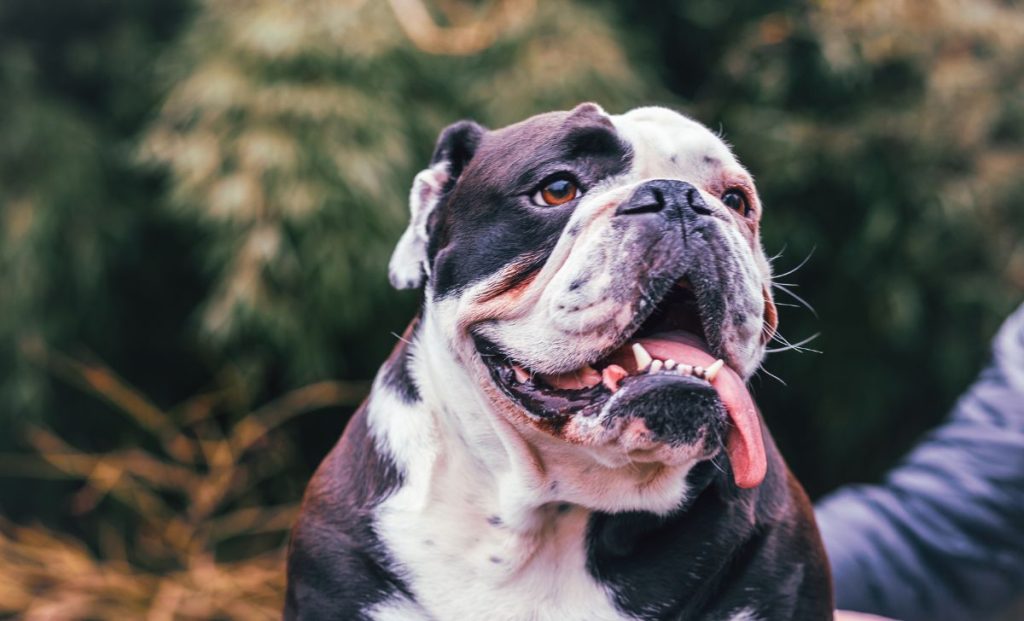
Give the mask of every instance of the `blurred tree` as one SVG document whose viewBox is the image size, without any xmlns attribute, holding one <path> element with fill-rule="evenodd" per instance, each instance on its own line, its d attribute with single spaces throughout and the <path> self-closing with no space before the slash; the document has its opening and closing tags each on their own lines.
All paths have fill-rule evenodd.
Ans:
<svg viewBox="0 0 1024 621">
<path fill-rule="evenodd" d="M 435 137 L 445 125 L 466 116 L 501 125 L 547 109 L 569 107 L 584 99 L 598 99 L 615 108 L 643 100 L 645 90 L 636 73 L 630 69 L 601 13 L 577 3 L 441 2 L 433 14 L 418 0 L 324 2 L 313 0 L 301 2 L 206 0 L 179 58 L 181 77 L 147 136 L 145 154 L 171 171 L 171 198 L 181 217 L 194 220 L 203 230 L 207 262 L 217 284 L 201 309 L 201 332 L 234 361 L 243 361 L 256 379 L 276 366 L 288 384 L 331 375 L 367 377 L 372 374 L 415 307 L 415 294 L 399 297 L 388 289 L 385 264 L 407 217 L 406 197 L 413 175 L 428 162 Z"/>
<path fill-rule="evenodd" d="M 55 0 L 43 3 L 26 0 L 0 2 L 0 198 L 0 281 L 4 286 L 0 311 L 0 452 L 11 451 L 22 440 L 26 422 L 44 420 L 88 448 L 109 447 L 133 436 L 98 404 L 89 402 L 51 381 L 52 376 L 32 355 L 46 346 L 98 355 L 145 385 L 157 399 L 181 398 L 207 379 L 190 343 L 182 337 L 188 310 L 202 294 L 197 272 L 181 257 L 189 252 L 186 237 L 154 208 L 160 180 L 135 165 L 132 141 L 162 95 L 152 69 L 155 58 L 169 45 L 189 14 L 190 4 L 184 0 L 139 3 L 128 0 Z M 13 517 L 65 518 L 64 525 L 74 525 L 58 496 L 41 493 L 38 482 L 6 478 L 0 486 L 0 512 Z M 44 489 L 52 494 L 69 486 Z"/>
<path fill-rule="evenodd" d="M 166 332 L 151 329 L 168 326 L 159 313 L 143 332 L 137 329 L 151 308 L 143 293 L 118 277 L 126 265 L 140 261 L 147 248 L 144 244 L 162 225 L 148 207 L 158 189 L 155 178 L 141 173 L 134 164 L 130 142 L 160 96 L 150 66 L 189 12 L 185 0 L 152 2 L 55 0 L 44 4 L 27 0 L 10 0 L 0 5 L 0 134 L 0 280 L 5 284 L 0 313 L 0 430 L 8 431 L 15 415 L 37 415 L 55 408 L 43 371 L 17 352 L 44 342 L 64 348 L 85 343 L 118 365 L 132 359 L 138 345 L 151 344 L 157 352 L 177 347 L 160 339 Z M 146 263 L 144 268 L 160 274 L 161 264 Z M 178 293 L 187 300 L 186 286 Z"/>
<path fill-rule="evenodd" d="M 761 3 L 665 0 L 643 8 L 621 6 L 633 32 L 634 58 L 655 60 L 667 86 L 693 106 L 699 119 L 722 130 L 757 178 L 768 209 L 764 236 L 769 253 L 780 252 L 776 272 L 793 268 L 813 252 L 805 266 L 779 280 L 799 284 L 798 295 L 812 302 L 818 313 L 784 308 L 781 330 L 792 342 L 821 331 L 811 346 L 824 354 L 780 354 L 769 358 L 767 369 L 791 384 L 785 387 L 768 377 L 755 383 L 761 404 L 792 465 L 813 493 L 847 480 L 877 478 L 923 431 L 938 421 L 983 363 L 990 337 L 1005 314 L 1024 299 L 1024 208 L 1019 200 L 1024 181 L 1024 13 L 1007 3 L 993 0 L 892 3 L 884 0 L 795 3 L 774 1 Z M 802 305 L 780 288 L 775 294 L 779 302 Z"/>
</svg>

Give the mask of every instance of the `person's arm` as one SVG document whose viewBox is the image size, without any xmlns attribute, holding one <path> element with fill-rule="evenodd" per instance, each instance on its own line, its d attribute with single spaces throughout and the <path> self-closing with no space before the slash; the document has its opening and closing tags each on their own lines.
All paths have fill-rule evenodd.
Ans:
<svg viewBox="0 0 1024 621">
<path fill-rule="evenodd" d="M 1024 595 L 1024 305 L 1007 320 L 994 341 L 992 361 L 956 405 L 948 421 L 933 432 L 879 485 L 846 486 L 821 500 L 817 507 L 817 517 L 832 565 L 838 608 L 868 612 L 908 621 L 983 620 Z"/>
</svg>

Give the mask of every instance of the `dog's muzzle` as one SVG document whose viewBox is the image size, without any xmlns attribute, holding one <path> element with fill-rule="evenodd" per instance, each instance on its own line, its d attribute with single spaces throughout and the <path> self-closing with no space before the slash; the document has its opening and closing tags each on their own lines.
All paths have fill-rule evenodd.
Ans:
<svg viewBox="0 0 1024 621">
<path fill-rule="evenodd" d="M 589 432 L 594 429 L 639 429 L 644 441 L 671 446 L 700 445 L 713 453 L 725 442 L 738 486 L 755 487 L 763 478 L 766 460 L 757 411 L 741 377 L 714 353 L 708 342 L 700 297 L 678 257 L 709 250 L 703 247 L 704 219 L 713 217 L 700 192 L 692 184 L 677 180 L 660 179 L 643 183 L 616 207 L 610 226 L 626 228 L 642 243 L 659 243 L 671 237 L 664 269 L 642 285 L 649 292 L 642 295 L 635 319 L 612 349 L 589 363 L 561 373 L 541 373 L 512 358 L 507 350 L 477 333 L 476 344 L 496 386 L 537 420 L 575 430 L 562 435 L 586 443 L 608 435 Z M 704 277 L 698 270 L 691 277 Z"/>
</svg>

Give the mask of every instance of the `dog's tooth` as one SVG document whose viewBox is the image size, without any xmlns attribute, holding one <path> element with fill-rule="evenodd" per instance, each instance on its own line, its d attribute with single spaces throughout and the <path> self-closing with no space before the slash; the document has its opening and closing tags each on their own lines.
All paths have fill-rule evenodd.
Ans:
<svg viewBox="0 0 1024 621">
<path fill-rule="evenodd" d="M 602 380 L 605 386 L 614 394 L 619 388 L 619 382 L 630 374 L 625 369 L 620 366 L 615 364 L 611 364 L 603 369 L 602 374 Z"/>
<path fill-rule="evenodd" d="M 663 361 L 655 359 L 651 362 L 650 367 L 648 373 L 652 374 L 657 373 L 661 371 L 663 367 Z"/>
<path fill-rule="evenodd" d="M 672 370 L 677 366 L 677 362 L 672 359 L 668 359 L 664 361 L 664 368 L 667 370 Z"/>
<path fill-rule="evenodd" d="M 718 359 L 711 365 L 705 370 L 705 377 L 710 383 L 714 380 L 718 373 L 724 366 L 724 362 L 722 359 Z"/>
<path fill-rule="evenodd" d="M 576 376 L 579 382 L 580 382 L 587 387 L 592 387 L 602 382 L 602 374 L 589 365 L 585 365 L 578 370 Z"/>
<path fill-rule="evenodd" d="M 529 379 L 529 375 L 527 371 L 517 364 L 512 365 L 517 380 L 521 383 L 526 383 Z"/>
<path fill-rule="evenodd" d="M 706 369 L 701 366 L 693 366 L 691 373 L 692 375 L 701 379 L 706 379 Z"/>
<path fill-rule="evenodd" d="M 652 357 L 640 343 L 633 343 L 632 349 L 637 366 L 637 370 L 641 371 L 651 364 L 653 360 Z"/>
<path fill-rule="evenodd" d="M 693 367 L 691 365 L 680 363 L 677 367 L 676 371 L 682 375 L 692 375 L 693 371 Z"/>
</svg>

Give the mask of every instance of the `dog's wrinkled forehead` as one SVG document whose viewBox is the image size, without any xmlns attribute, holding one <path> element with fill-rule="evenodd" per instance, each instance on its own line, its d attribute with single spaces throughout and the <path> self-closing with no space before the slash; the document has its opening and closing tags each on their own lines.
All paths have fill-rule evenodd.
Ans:
<svg viewBox="0 0 1024 621">
<path fill-rule="evenodd" d="M 651 178 L 680 178 L 700 186 L 714 185 L 723 174 L 746 174 L 725 143 L 701 124 L 665 108 L 647 107 L 637 109 L 611 118 L 620 136 L 631 144 L 634 155 L 631 176 L 636 179 Z"/>
<path fill-rule="evenodd" d="M 410 199 L 411 220 L 390 265 L 392 283 L 401 288 L 416 287 L 431 275 L 430 296 L 442 299 L 504 270 L 524 275 L 543 263 L 573 214 L 571 205 L 543 208 L 531 203 L 530 197 L 547 178 L 568 172 L 584 191 L 655 178 L 681 179 L 715 192 L 727 177 L 747 176 L 725 144 L 704 126 L 668 109 L 639 108 L 622 115 L 610 116 L 597 105 L 587 103 L 569 111 L 542 114 L 492 132 L 472 122 L 459 122 L 442 132 L 430 167 L 417 175 Z"/>
</svg>

